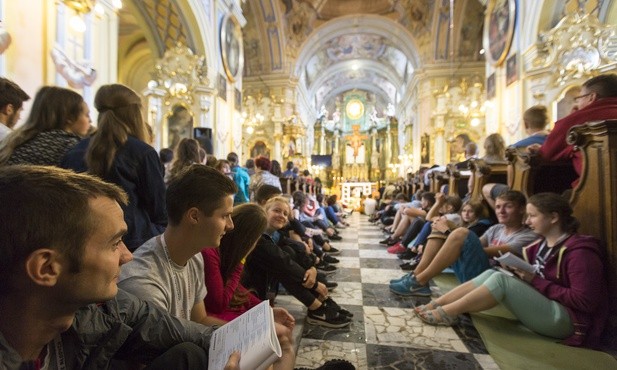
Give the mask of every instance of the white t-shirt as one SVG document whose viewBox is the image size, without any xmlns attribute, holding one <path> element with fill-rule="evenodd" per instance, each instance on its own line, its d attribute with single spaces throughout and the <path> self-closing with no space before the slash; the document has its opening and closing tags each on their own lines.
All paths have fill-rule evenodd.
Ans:
<svg viewBox="0 0 617 370">
<path fill-rule="evenodd" d="M 12 132 L 12 130 L 2 123 L 0 121 L 0 141 L 1 141 Z"/>
<path fill-rule="evenodd" d="M 162 235 L 150 239 L 134 252 L 132 261 L 122 266 L 118 285 L 122 289 L 131 293 L 144 300 L 152 301 L 165 309 L 173 316 L 190 320 L 192 308 L 204 299 L 207 293 L 204 280 L 204 262 L 201 253 L 194 255 L 185 266 L 179 266 L 168 257 L 167 249 L 163 245 L 161 241 Z"/>
<path fill-rule="evenodd" d="M 375 199 L 371 198 L 366 198 L 364 201 L 364 213 L 369 216 L 375 213 L 377 202 Z"/>
</svg>

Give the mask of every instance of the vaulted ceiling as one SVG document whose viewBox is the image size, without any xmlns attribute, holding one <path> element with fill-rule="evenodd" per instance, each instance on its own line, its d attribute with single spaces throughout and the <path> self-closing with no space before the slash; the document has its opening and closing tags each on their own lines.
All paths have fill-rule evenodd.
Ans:
<svg viewBox="0 0 617 370">
<path fill-rule="evenodd" d="M 351 90 L 364 90 L 374 96 L 378 106 L 398 103 L 407 90 L 415 72 L 432 65 L 450 62 L 452 53 L 457 61 L 478 61 L 484 57 L 479 53 L 482 46 L 483 7 L 479 0 L 454 0 L 454 28 L 452 34 L 455 43 L 450 45 L 450 0 L 254 0 L 246 2 L 243 9 L 248 23 L 244 30 L 246 61 L 245 77 L 273 74 L 286 74 L 299 80 L 300 89 L 304 91 L 316 112 L 323 104 L 331 113 L 336 96 Z"/>
</svg>

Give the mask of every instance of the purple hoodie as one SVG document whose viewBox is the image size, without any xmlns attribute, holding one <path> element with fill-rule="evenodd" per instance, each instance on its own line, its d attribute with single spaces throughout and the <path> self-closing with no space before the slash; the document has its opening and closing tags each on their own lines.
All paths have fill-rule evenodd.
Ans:
<svg viewBox="0 0 617 370">
<path fill-rule="evenodd" d="M 608 316 L 609 307 L 608 298 L 608 291 L 603 254 L 597 239 L 591 236 L 574 234 L 565 241 L 556 253 L 552 254 L 546 262 L 544 269 L 545 278 L 536 275 L 531 283 L 538 291 L 548 298 L 558 302 L 567 308 L 574 328 L 574 334 L 563 341 L 566 345 L 594 347 L 599 346 L 600 339 Z M 526 261 L 533 264 L 542 239 L 523 249 L 523 255 Z"/>
</svg>

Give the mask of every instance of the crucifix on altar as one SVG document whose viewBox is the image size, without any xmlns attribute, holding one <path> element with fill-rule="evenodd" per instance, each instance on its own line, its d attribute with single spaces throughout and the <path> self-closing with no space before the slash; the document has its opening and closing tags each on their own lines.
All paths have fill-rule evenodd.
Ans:
<svg viewBox="0 0 617 370">
<path fill-rule="evenodd" d="M 358 125 L 352 125 L 352 135 L 348 135 L 344 137 L 346 144 L 345 149 L 346 147 L 346 164 L 365 164 L 365 153 L 366 153 L 364 140 L 369 137 L 365 135 L 361 135 L 359 131 L 361 127 Z"/>
</svg>

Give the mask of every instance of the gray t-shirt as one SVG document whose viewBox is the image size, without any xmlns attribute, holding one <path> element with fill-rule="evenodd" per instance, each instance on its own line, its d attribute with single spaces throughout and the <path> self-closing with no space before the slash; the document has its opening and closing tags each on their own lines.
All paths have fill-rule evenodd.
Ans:
<svg viewBox="0 0 617 370">
<path fill-rule="evenodd" d="M 502 245 L 507 245 L 510 247 L 510 251 L 518 255 L 522 255 L 522 248 L 540 237 L 527 227 L 523 227 L 517 231 L 509 235 L 504 235 L 505 229 L 505 225 L 501 224 L 497 224 L 489 228 L 480 239 L 484 243 L 485 241 L 487 246 L 493 245 L 497 246 Z"/>
<path fill-rule="evenodd" d="M 185 266 L 179 266 L 168 258 L 167 250 L 163 246 L 159 235 L 147 241 L 134 252 L 132 261 L 122 266 L 118 285 L 122 289 L 131 293 L 144 300 L 151 301 L 164 308 L 172 315 L 179 318 L 190 320 L 192 308 L 204 299 L 207 293 L 204 280 L 204 261 L 200 252 L 190 259 Z"/>
</svg>

